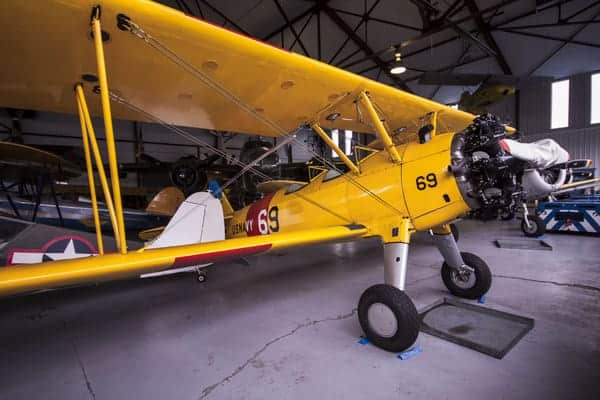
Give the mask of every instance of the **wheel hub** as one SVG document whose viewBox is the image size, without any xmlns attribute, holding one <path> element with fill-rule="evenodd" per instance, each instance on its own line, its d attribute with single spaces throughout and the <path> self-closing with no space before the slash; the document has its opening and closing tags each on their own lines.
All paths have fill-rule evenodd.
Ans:
<svg viewBox="0 0 600 400">
<path fill-rule="evenodd" d="M 476 278 L 473 269 L 467 266 L 462 266 L 452 273 L 452 279 L 457 286 L 463 289 L 468 289 L 472 288 L 475 284 Z"/>
<path fill-rule="evenodd" d="M 387 338 L 392 337 L 398 332 L 398 322 L 395 315 L 390 307 L 382 303 L 373 303 L 368 310 L 367 315 L 370 328 L 378 335 Z"/>
<path fill-rule="evenodd" d="M 533 233 L 537 231 L 537 226 L 535 222 L 533 221 L 529 221 L 528 219 L 528 224 L 526 224 L 525 229 L 527 233 Z"/>
</svg>

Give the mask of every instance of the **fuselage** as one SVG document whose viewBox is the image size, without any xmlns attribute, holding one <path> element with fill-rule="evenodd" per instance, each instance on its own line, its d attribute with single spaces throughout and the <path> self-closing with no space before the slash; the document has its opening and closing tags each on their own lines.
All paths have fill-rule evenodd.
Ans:
<svg viewBox="0 0 600 400">
<path fill-rule="evenodd" d="M 304 186 L 292 186 L 279 190 L 236 212 L 226 223 L 226 237 L 231 238 L 349 224 L 360 224 L 372 229 L 374 235 L 378 235 L 378 230 L 396 224 L 399 219 L 409 218 L 416 230 L 425 230 L 452 220 L 469 211 L 453 174 L 449 169 L 451 161 L 451 147 L 454 134 L 449 133 L 435 136 L 427 143 L 412 143 L 395 146 L 402 158 L 400 163 L 392 163 L 386 150 L 376 151 L 359 162 L 360 174 L 349 172 L 343 176 L 331 170 L 322 172 Z"/>
</svg>

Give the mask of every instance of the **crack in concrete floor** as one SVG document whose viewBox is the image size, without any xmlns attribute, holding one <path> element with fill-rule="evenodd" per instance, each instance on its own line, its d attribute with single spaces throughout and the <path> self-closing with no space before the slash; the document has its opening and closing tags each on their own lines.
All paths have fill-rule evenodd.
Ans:
<svg viewBox="0 0 600 400">
<path fill-rule="evenodd" d="M 199 399 L 203 399 L 210 395 L 214 390 L 232 380 L 237 375 L 242 372 L 245 368 L 255 360 L 272 345 L 284 339 L 293 335 L 297 332 L 305 328 L 317 325 L 324 322 L 344 320 L 354 316 L 357 310 L 356 308 L 346 314 L 341 314 L 335 317 L 330 317 L 318 320 L 309 321 L 298 325 L 290 331 L 267 342 L 249 358 L 245 362 L 240 365 L 230 374 L 219 381 L 203 389 Z"/>
<path fill-rule="evenodd" d="M 92 399 L 95 400 L 96 397 L 90 381 L 83 363 L 75 341 L 71 338 L 71 344 L 73 348 L 75 354 L 81 370 L 86 384 L 87 389 Z"/>
<path fill-rule="evenodd" d="M 215 383 L 204 388 L 199 399 L 203 399 L 207 397 L 217 388 L 229 382 L 255 360 L 271 346 L 293 335 L 301 330 L 324 322 L 344 320 L 349 318 L 355 315 L 357 310 L 353 309 L 350 313 L 339 315 L 335 317 L 330 317 L 318 320 L 313 320 L 297 325 L 294 329 L 267 342 L 249 358 L 235 369 L 232 373 Z M 570 287 L 587 290 L 600 291 L 600 288 L 587 285 L 541 280 L 529 278 L 514 276 L 494 274 L 493 277 L 526 281 Z M 71 343 L 75 353 L 89 393 L 92 399 L 96 398 L 95 394 L 81 358 L 75 342 L 71 339 Z M 410 282 L 410 285 L 436 277 L 440 274 L 434 274 Z M 439 269 L 439 267 L 432 265 L 419 265 L 417 266 Z"/>
<path fill-rule="evenodd" d="M 596 291 L 600 292 L 600 287 L 595 287 L 595 286 L 573 283 L 567 283 L 554 281 L 544 280 L 540 280 L 532 278 L 513 276 L 507 275 L 493 274 L 493 277 L 508 279 L 527 281 L 531 282 L 549 284 L 560 286 L 575 288 L 586 290 Z"/>
<path fill-rule="evenodd" d="M 562 282 L 553 281 L 549 280 L 543 280 L 532 278 L 499 274 L 491 274 L 495 278 L 499 278 L 526 281 L 538 283 L 549 284 L 580 289 L 587 290 L 596 291 L 600 291 L 600 287 L 595 286 L 576 283 Z M 425 264 L 414 264 L 422 267 L 427 267 L 439 270 L 440 268 L 435 264 L 423 265 Z M 426 277 L 410 283 L 415 283 L 423 280 L 430 279 Z"/>
<path fill-rule="evenodd" d="M 298 325 L 288 333 L 277 337 L 269 341 L 264 345 L 242 364 L 237 367 L 232 373 L 219 381 L 203 389 L 199 399 L 204 399 L 220 386 L 231 381 L 234 377 L 240 373 L 252 362 L 272 345 L 288 337 L 293 335 L 298 331 L 305 328 L 316 325 L 323 322 L 333 321 L 346 319 L 352 317 L 358 310 L 354 309 L 349 313 L 319 320 L 311 321 Z M 600 291 L 600 288 L 592 286 L 579 284 L 540 280 L 529 278 L 514 276 L 494 274 L 493 277 L 507 279 L 519 280 L 570 287 L 587 290 Z M 439 276 L 435 274 L 411 281 L 409 284 L 413 284 Z M 429 267 L 439 269 L 431 265 L 426 265 Z M 87 375 L 86 380 L 87 383 Z"/>
</svg>

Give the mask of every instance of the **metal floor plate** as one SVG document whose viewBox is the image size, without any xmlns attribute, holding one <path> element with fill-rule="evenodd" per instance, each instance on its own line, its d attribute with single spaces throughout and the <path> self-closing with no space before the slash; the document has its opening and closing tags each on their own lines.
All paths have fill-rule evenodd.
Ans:
<svg viewBox="0 0 600 400">
<path fill-rule="evenodd" d="M 527 250 L 542 250 L 551 251 L 553 250 L 552 246 L 543 240 L 533 239 L 498 239 L 494 241 L 494 242 L 497 247 L 502 248 L 516 249 Z"/>
<path fill-rule="evenodd" d="M 500 359 L 534 327 L 534 319 L 524 317 L 450 299 L 445 298 L 430 306 L 420 314 L 421 322 L 421 331 Z"/>
</svg>

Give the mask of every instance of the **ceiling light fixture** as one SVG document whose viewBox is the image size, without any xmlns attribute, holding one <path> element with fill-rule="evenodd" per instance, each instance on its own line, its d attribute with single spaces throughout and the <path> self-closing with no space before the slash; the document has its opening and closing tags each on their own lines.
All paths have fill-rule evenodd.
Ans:
<svg viewBox="0 0 600 400">
<path fill-rule="evenodd" d="M 395 54 L 395 59 L 393 63 L 391 64 L 390 73 L 396 75 L 406 72 L 406 67 L 402 65 L 401 58 L 401 54 L 398 50 Z"/>
</svg>

